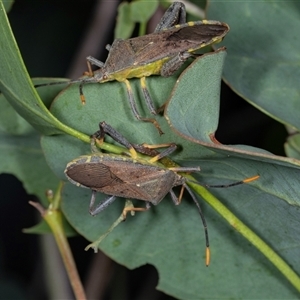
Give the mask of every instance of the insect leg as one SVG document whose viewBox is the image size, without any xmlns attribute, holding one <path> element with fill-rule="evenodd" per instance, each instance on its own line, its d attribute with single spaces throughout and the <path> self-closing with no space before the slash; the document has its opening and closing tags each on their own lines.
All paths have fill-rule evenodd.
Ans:
<svg viewBox="0 0 300 300">
<path fill-rule="evenodd" d="M 139 211 L 146 211 L 150 209 L 151 207 L 150 201 L 149 203 L 147 200 L 146 205 L 144 208 L 140 207 L 140 208 L 132 206 L 131 207 L 129 206 L 124 208 L 122 213 L 123 215 L 124 221 L 126 218 L 126 216 L 128 212 Z"/>
<path fill-rule="evenodd" d="M 104 65 L 104 63 L 91 56 L 90 56 L 86 57 L 86 58 L 88 66 L 89 67 L 91 67 L 91 65 L 94 65 L 100 68 L 102 68 Z"/>
<path fill-rule="evenodd" d="M 129 102 L 131 107 L 131 109 L 134 115 L 137 119 L 145 122 L 149 122 L 153 124 L 157 129 L 160 135 L 164 134 L 163 133 L 158 123 L 155 119 L 149 118 L 143 118 L 139 115 L 134 98 L 131 86 L 128 80 L 127 79 L 123 82 L 125 82 L 128 95 Z"/>
<path fill-rule="evenodd" d="M 157 144 L 153 145 L 145 143 L 141 144 L 133 144 L 135 150 L 140 153 L 145 154 L 149 156 L 153 156 L 154 157 L 150 160 L 153 162 L 157 161 L 166 156 L 170 154 L 176 150 L 177 146 L 177 145 L 173 143 Z M 158 148 L 169 148 L 161 152 L 160 152 L 155 149 L 160 149 Z"/>
<path fill-rule="evenodd" d="M 91 56 L 86 57 L 86 58 L 88 70 L 87 72 L 84 72 L 84 75 L 88 76 L 91 78 L 95 77 L 94 76 L 94 74 L 92 70 L 92 65 L 96 65 L 97 67 L 102 68 L 104 65 L 104 63 Z M 84 94 L 83 93 L 83 85 L 88 82 L 91 82 L 91 79 L 87 80 L 82 79 L 84 80 L 80 81 L 79 89 L 80 97 L 82 104 L 84 104 L 86 103 Z"/>
<path fill-rule="evenodd" d="M 182 52 L 180 53 L 179 53 L 175 56 L 169 60 L 162 66 L 160 74 L 162 75 L 160 76 L 167 77 L 173 75 L 175 71 L 177 71 L 183 64 L 188 58 L 193 56 L 194 55 L 188 52 Z"/>
<path fill-rule="evenodd" d="M 127 148 L 130 152 L 133 158 L 137 158 L 137 152 L 145 154 L 154 157 L 150 160 L 154 162 L 174 152 L 177 147 L 175 143 L 170 143 L 154 145 L 146 144 L 147 143 L 141 144 L 131 144 L 125 137 L 104 121 L 99 123 L 99 127 L 100 129 L 91 136 L 91 148 L 93 153 L 96 153 L 100 151 L 95 147 L 95 140 L 98 140 L 100 144 L 102 143 L 106 134 L 113 138 L 116 141 Z M 164 148 L 166 147 L 168 148 L 161 152 L 156 151 L 155 149 L 160 148 Z"/>
<path fill-rule="evenodd" d="M 146 104 L 149 110 L 152 114 L 157 114 L 157 112 L 154 106 L 154 104 L 149 92 L 146 85 L 146 79 L 147 78 L 143 77 L 141 79 L 140 77 L 140 82 L 144 96 Z"/>
<path fill-rule="evenodd" d="M 149 160 L 151 162 L 155 162 L 167 156 L 172 153 L 177 149 L 177 145 L 175 144 L 170 144 L 168 148 L 164 150 Z"/>
<path fill-rule="evenodd" d="M 206 244 L 206 266 L 208 266 L 210 262 L 210 257 L 209 240 L 208 235 L 207 224 L 204 215 L 198 202 L 194 194 L 188 186 L 184 183 L 183 182 L 181 189 L 179 197 L 176 196 L 172 189 L 170 191 L 171 198 L 175 205 L 180 205 L 184 190 L 185 189 L 188 191 L 197 207 L 203 224 L 205 236 Z"/>
<path fill-rule="evenodd" d="M 112 224 L 108 230 L 95 241 L 87 246 L 85 249 L 86 251 L 92 248 L 96 254 L 98 251 L 98 247 L 101 242 L 115 229 L 119 224 L 125 220 L 124 217 L 123 212 L 122 212 L 118 219 Z M 130 200 L 126 200 L 124 208 L 129 207 L 133 207 L 133 205 L 131 201 Z"/>
<path fill-rule="evenodd" d="M 97 139 L 100 140 L 100 143 L 103 142 L 105 134 L 109 135 L 110 136 L 116 141 L 127 148 L 130 152 L 132 157 L 135 158 L 137 157 L 137 154 L 135 150 L 133 145 L 122 135 L 113 128 L 110 125 L 103 121 L 104 122 L 100 122 L 99 125 L 100 130 L 94 133 L 92 136 L 93 139 Z"/>
<path fill-rule="evenodd" d="M 181 24 L 186 23 L 186 13 L 185 6 L 183 3 L 179 2 L 173 2 L 173 3 L 166 11 L 159 23 L 156 27 L 154 32 L 159 32 L 165 29 L 172 27 L 177 24 Z"/>
<path fill-rule="evenodd" d="M 97 191 L 93 190 L 92 189 L 92 194 L 90 202 L 89 211 L 92 216 L 94 216 L 96 215 L 105 209 L 112 203 L 115 201 L 116 197 L 117 196 L 111 196 L 107 198 L 103 201 L 99 203 L 96 207 L 94 207 L 95 203 L 96 195 Z"/>
<path fill-rule="evenodd" d="M 179 205 L 181 201 L 182 196 L 184 188 L 182 184 L 181 193 L 180 191 L 180 195 L 178 198 L 172 189 L 170 189 L 169 193 L 170 193 L 172 200 L 175 205 Z"/>
</svg>

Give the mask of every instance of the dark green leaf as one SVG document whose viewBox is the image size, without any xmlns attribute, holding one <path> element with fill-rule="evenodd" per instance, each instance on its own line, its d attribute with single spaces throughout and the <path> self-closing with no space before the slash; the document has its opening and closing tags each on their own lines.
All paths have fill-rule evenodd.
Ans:
<svg viewBox="0 0 300 300">
<path fill-rule="evenodd" d="M 227 47 L 228 53 L 224 70 L 224 79 L 232 89 L 262 111 L 282 123 L 300 129 L 300 120 L 299 116 L 300 104 L 298 79 L 300 75 L 300 69 L 298 65 L 300 58 L 300 38 L 298 31 L 300 24 L 299 12 L 300 6 L 300 1 L 288 1 L 282 2 L 263 0 L 261 1 L 210 1 L 208 8 L 208 18 L 227 22 L 231 29 L 222 43 Z"/>
<path fill-rule="evenodd" d="M 21 57 L 19 50 L 15 41 L 4 10 L 1 1 L 0 6 L 0 43 L 1 47 L 0 70 L 0 90 L 15 110 L 36 129 L 45 134 L 49 134 L 60 133 L 69 129 L 67 128 L 51 115 L 39 97 L 32 85 L 32 84 Z"/>
<path fill-rule="evenodd" d="M 213 193 L 233 212 L 295 268 L 299 265 L 297 239 L 299 232 L 299 189 L 297 179 L 300 175 L 300 171 L 294 161 L 281 159 L 262 150 L 246 147 L 208 149 L 174 133 L 162 116 L 156 117 L 165 134 L 161 137 L 152 124 L 144 123 L 135 119 L 129 107 L 125 86 L 117 81 L 103 84 L 91 84 L 83 87 L 87 102 L 85 106 L 81 105 L 77 86 L 71 86 L 61 93 L 50 110 L 57 118 L 72 128 L 89 135 L 97 130 L 99 121 L 106 121 L 131 141 L 137 143 L 146 142 L 152 144 L 174 142 L 180 146 L 180 150 L 172 155 L 172 159 L 184 166 L 201 166 L 201 172 L 196 177 L 199 181 L 211 184 L 224 184 L 258 174 L 260 179 L 250 184 L 226 189 L 212 189 Z M 248 241 L 241 237 L 209 206 L 201 202 L 208 224 L 212 250 L 212 265 L 206 269 L 204 262 L 204 238 L 200 217 L 186 194 L 180 207 L 175 207 L 169 197 L 148 212 L 137 214 L 118 226 L 100 246 L 110 257 L 131 268 L 148 263 L 155 265 L 160 275 L 159 289 L 182 299 L 192 299 L 201 294 L 214 298 L 219 297 L 232 297 L 232 291 L 239 297 L 295 297 L 295 292 L 284 278 Z M 63 193 L 63 210 L 68 220 L 83 236 L 92 241 L 105 232 L 121 213 L 125 199 L 120 199 L 94 219 L 88 213 L 89 199 L 92 191 L 67 184 Z M 64 178 L 63 172 L 67 162 L 79 156 L 90 152 L 89 145 L 73 138 L 62 136 L 43 137 L 42 145 L 51 168 L 60 178 Z M 164 103 L 176 82 L 177 76 L 167 78 L 154 76 L 147 79 L 148 88 L 157 107 Z M 197 95 L 201 95 L 203 88 L 198 79 L 207 76 L 207 69 L 201 70 L 196 78 L 189 71 L 203 64 L 199 59 L 183 76 L 188 76 L 180 81 L 191 81 L 191 86 L 198 89 Z M 150 116 L 143 103 L 143 98 L 138 80 L 130 80 L 142 116 Z M 188 114 L 173 121 L 176 128 L 196 120 Z M 213 114 L 205 128 L 213 128 L 217 123 L 218 114 Z M 186 93 L 186 88 L 178 82 L 172 95 Z M 203 99 L 200 103 L 202 111 L 208 111 L 207 105 L 212 105 L 208 99 Z M 202 132 L 202 128 L 196 123 L 195 127 L 200 136 L 205 136 L 208 132 Z M 209 57 L 211 72 L 216 64 L 215 60 Z M 193 103 L 194 91 L 186 96 Z M 136 201 L 135 206 L 144 206 L 143 201 Z M 218 60 L 217 56 L 224 54 L 217 53 L 210 56 Z M 231 276 L 225 276 L 223 270 L 230 271 Z M 217 110 L 219 105 L 215 103 L 211 110 Z M 97 201 L 106 196 L 98 194 Z M 224 282 L 217 287 L 215 282 Z M 288 223 L 279 221 L 289 219 Z"/>
<path fill-rule="evenodd" d="M 34 131 L 33 127 L 22 117 L 21 117 L 5 98 L 3 94 L 0 94 L 0 127 L 2 131 L 15 135 L 19 135 L 26 134 L 30 133 Z M 39 92 L 42 98 L 45 105 L 49 107 L 54 98 L 62 89 L 65 85 L 52 85 L 54 86 L 44 87 L 38 88 L 38 92 Z M 49 79 L 41 79 L 33 80 L 35 84 L 40 84 L 49 82 L 62 81 L 64 80 L 62 79 L 47 78 Z"/>
<path fill-rule="evenodd" d="M 3 0 L 3 5 L 4 7 L 6 12 L 9 12 L 10 11 L 12 6 L 13 6 L 14 0 L 5 0 L 4 2 Z"/>
<path fill-rule="evenodd" d="M 132 34 L 135 24 L 131 17 L 130 3 L 126 2 L 122 2 L 118 7 L 118 12 L 117 21 L 114 34 L 115 38 L 120 38 L 125 39 L 129 38 Z"/>
<path fill-rule="evenodd" d="M 200 57 L 187 68 L 182 74 L 177 81 L 165 111 L 165 115 L 173 128 L 188 138 L 193 139 L 198 139 L 204 142 L 210 143 L 218 126 L 221 76 L 226 52 L 222 49 L 216 54 L 209 53 Z"/>
<path fill-rule="evenodd" d="M 40 137 L 36 132 L 32 132 L 30 135 L 22 136 L 9 136 L 4 134 L 0 134 L 1 144 L 1 153 L 0 157 L 1 161 L 0 166 L 0 173 L 6 173 L 15 175 L 23 184 L 28 194 L 36 195 L 45 205 L 50 205 L 45 200 L 45 193 L 47 189 L 55 190 L 58 183 L 58 181 L 49 168 L 47 164 L 39 143 Z"/>
<path fill-rule="evenodd" d="M 131 17 L 132 21 L 142 23 L 146 23 L 154 13 L 158 6 L 158 1 L 146 1 L 140 0 L 142 1 L 134 1 L 130 3 Z"/>
<path fill-rule="evenodd" d="M 299 133 L 291 136 L 290 136 L 285 144 L 285 151 L 288 157 L 291 157 L 299 160 L 300 158 L 300 135 Z"/>
</svg>

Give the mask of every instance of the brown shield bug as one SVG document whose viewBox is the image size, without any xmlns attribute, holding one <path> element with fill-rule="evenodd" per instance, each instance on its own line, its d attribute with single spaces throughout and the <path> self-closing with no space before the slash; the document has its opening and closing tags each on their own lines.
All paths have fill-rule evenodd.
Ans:
<svg viewBox="0 0 300 300">
<path fill-rule="evenodd" d="M 81 101 L 84 105 L 85 99 L 82 89 L 83 85 L 89 83 L 102 83 L 114 80 L 125 83 L 126 88 L 131 109 L 135 117 L 139 120 L 153 123 L 161 135 L 162 133 L 159 124 L 155 119 L 141 117 L 137 108 L 130 83 L 128 79 L 133 78 L 139 78 L 147 107 L 152 114 L 158 114 L 146 85 L 145 78 L 152 75 L 160 75 L 164 77 L 170 76 L 183 65 L 188 58 L 197 56 L 196 51 L 204 47 L 221 41 L 229 31 L 229 26 L 225 23 L 207 20 L 190 22 L 186 23 L 186 12 L 184 4 L 180 2 L 174 2 L 167 10 L 153 33 L 138 37 L 125 40 L 121 39 L 116 39 L 111 46 L 107 46 L 109 53 L 107 59 L 104 63 L 91 56 L 87 57 L 88 70 L 85 74 L 87 78 L 70 81 L 69 83 L 80 83 L 79 88 Z M 65 81 L 38 85 L 35 87 L 64 83 L 68 83 Z M 93 72 L 91 65 L 96 65 L 99 69 Z"/>
<path fill-rule="evenodd" d="M 159 204 L 169 192 L 175 205 L 179 205 L 181 201 L 184 189 L 188 191 L 191 197 L 198 209 L 204 228 L 206 243 L 206 265 L 208 265 L 210 260 L 209 241 L 206 222 L 197 199 L 187 184 L 188 180 L 176 172 L 191 172 L 200 171 L 200 167 L 166 167 L 158 162 L 177 149 L 175 144 L 168 144 L 168 148 L 161 152 L 144 145 L 137 145 L 129 143 L 124 137 L 104 121 L 99 124 L 100 129 L 92 137 L 92 149 L 94 149 L 96 140 L 103 141 L 105 134 L 109 135 L 115 140 L 127 148 L 131 154 L 131 157 L 123 155 L 116 155 L 101 153 L 96 153 L 81 156 L 68 163 L 65 170 L 65 174 L 69 181 L 78 186 L 88 188 L 92 190 L 92 196 L 90 202 L 90 213 L 94 215 L 98 214 L 119 197 L 125 198 L 142 200 L 146 202 L 146 208 L 134 208 L 136 207 L 125 208 L 123 212 L 124 216 L 130 211 L 139 211 L 148 210 L 153 205 Z M 208 187 L 228 187 L 256 180 L 259 175 L 227 185 L 210 186 L 206 185 Z M 111 196 L 95 206 L 96 193 L 100 192 Z M 178 197 L 174 193 L 173 188 L 177 186 L 181 186 L 181 191 Z M 143 153 L 148 155 L 148 160 L 139 157 L 137 152 Z M 161 147 L 161 145 L 154 146 L 153 148 Z M 153 157 L 150 160 L 149 155 Z"/>
</svg>

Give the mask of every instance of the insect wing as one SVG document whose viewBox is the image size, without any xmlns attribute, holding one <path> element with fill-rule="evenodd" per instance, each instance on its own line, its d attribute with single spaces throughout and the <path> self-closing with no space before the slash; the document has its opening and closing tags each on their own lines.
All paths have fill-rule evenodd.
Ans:
<svg viewBox="0 0 300 300">
<path fill-rule="evenodd" d="M 167 169 L 161 168 L 154 166 L 139 163 L 129 160 L 124 160 L 120 161 L 107 161 L 103 162 L 110 170 L 122 183 L 112 186 L 106 186 L 98 190 L 106 194 L 115 195 L 121 197 L 143 200 L 148 201 L 155 205 L 161 201 L 170 190 L 176 181 L 177 177 L 177 174 Z"/>
<path fill-rule="evenodd" d="M 135 54 L 133 50 L 128 42 L 128 40 L 116 39 L 113 43 L 110 50 L 109 49 L 109 54 L 105 63 L 104 69 L 109 73 L 113 71 L 117 71 L 122 70 L 129 67 L 130 65 L 131 67 L 134 62 L 135 56 Z"/>
<path fill-rule="evenodd" d="M 106 186 L 114 186 L 123 182 L 113 174 L 111 172 L 109 168 L 103 164 L 91 160 L 91 156 L 83 156 L 69 163 L 66 168 L 65 173 L 68 179 L 74 184 L 82 186 L 93 189 L 99 189 Z"/>
<path fill-rule="evenodd" d="M 197 22 L 188 23 L 159 32 L 126 40 L 116 39 L 112 45 L 107 59 L 105 64 L 105 68 L 109 73 L 113 70 L 114 72 L 147 64 L 167 58 L 186 51 L 191 52 L 222 39 L 226 35 L 229 30 L 229 26 L 227 24 L 215 21 L 206 21 L 209 23 Z"/>
<path fill-rule="evenodd" d="M 211 23 L 194 22 L 193 25 L 184 24 L 184 25 L 160 32 L 151 34 L 144 36 L 127 40 L 126 42 L 132 49 L 132 55 L 135 59 L 134 65 L 140 65 L 149 63 L 169 57 L 171 57 L 181 52 L 186 52 L 184 51 L 192 52 L 215 42 L 222 40 L 229 30 L 229 28 L 227 24 L 219 22 Z"/>
<path fill-rule="evenodd" d="M 70 182 L 76 185 L 88 188 L 110 195 L 126 198 L 137 199 L 151 202 L 155 205 L 159 203 L 177 182 L 178 175 L 170 170 L 151 165 L 136 162 L 132 159 L 127 157 L 101 154 L 103 155 L 88 155 L 79 157 L 68 164 L 65 170 L 65 174 Z"/>
</svg>

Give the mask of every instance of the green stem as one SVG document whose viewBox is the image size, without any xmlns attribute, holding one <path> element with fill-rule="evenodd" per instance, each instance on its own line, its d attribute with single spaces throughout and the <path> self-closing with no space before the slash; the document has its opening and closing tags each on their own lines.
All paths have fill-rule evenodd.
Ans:
<svg viewBox="0 0 300 300">
<path fill-rule="evenodd" d="M 69 279 L 75 295 L 77 299 L 86 299 L 85 293 L 75 264 L 73 256 L 63 229 L 62 222 L 62 215 L 60 211 L 48 210 L 44 216 L 45 221 L 47 222 L 51 229 L 62 257 Z"/>
<path fill-rule="evenodd" d="M 203 187 L 198 185 L 194 183 L 188 183 L 194 190 L 222 216 L 229 224 L 249 241 L 279 270 L 290 282 L 300 293 L 300 278 L 288 264 L 268 245 L 248 227 L 240 220 L 227 208 L 214 196 Z"/>
<path fill-rule="evenodd" d="M 33 202 L 29 203 L 37 209 L 38 209 L 44 219 L 47 223 L 51 229 L 55 239 L 64 263 L 72 288 L 76 298 L 82 300 L 87 299 L 75 264 L 74 259 L 65 234 L 62 222 L 62 212 L 58 209 L 61 198 L 61 190 L 63 185 L 64 184 L 60 183 L 56 192 L 54 196 L 50 201 L 51 203 L 48 209 L 46 211 L 39 203 Z"/>
<path fill-rule="evenodd" d="M 146 34 L 146 27 L 147 23 L 145 22 L 141 22 L 139 26 L 139 36 L 142 36 Z"/>
</svg>

